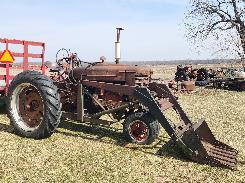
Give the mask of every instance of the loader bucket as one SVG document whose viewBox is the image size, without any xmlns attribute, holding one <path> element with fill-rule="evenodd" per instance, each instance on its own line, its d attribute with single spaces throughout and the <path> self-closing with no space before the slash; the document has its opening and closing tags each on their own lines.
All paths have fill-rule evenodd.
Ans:
<svg viewBox="0 0 245 183">
<path fill-rule="evenodd" d="M 215 139 L 215 138 L 207 124 L 204 120 L 198 120 L 200 121 L 191 126 L 191 128 L 185 132 L 184 133 L 178 142 L 184 150 L 188 154 L 191 159 L 197 162 L 202 163 L 208 164 L 212 166 L 217 166 L 229 168 L 233 168 L 235 167 L 237 162 L 236 157 L 238 153 L 238 151 L 231 147 Z"/>
<path fill-rule="evenodd" d="M 151 83 L 148 89 L 140 87 L 136 88 L 134 94 L 139 100 L 143 105 L 147 106 L 152 116 L 154 116 L 169 135 L 171 138 L 171 142 L 176 142 L 181 149 L 183 153 L 196 162 L 208 164 L 212 166 L 218 166 L 230 168 L 234 168 L 237 162 L 236 158 L 238 151 L 231 147 L 215 139 L 213 134 L 207 124 L 204 120 L 199 120 L 197 123 L 193 124 L 178 102 L 177 102 L 176 98 L 165 84 Z M 163 111 L 170 107 L 173 108 L 179 116 L 181 120 L 179 125 L 177 127 L 170 121 L 166 118 Z M 163 100 L 156 99 L 151 95 L 150 91 L 156 93 L 158 98 L 163 98 L 168 99 L 167 102 Z"/>
</svg>

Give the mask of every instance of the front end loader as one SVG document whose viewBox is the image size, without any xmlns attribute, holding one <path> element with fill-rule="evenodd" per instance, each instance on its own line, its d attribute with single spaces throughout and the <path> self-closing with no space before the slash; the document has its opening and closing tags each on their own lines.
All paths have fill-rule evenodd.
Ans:
<svg viewBox="0 0 245 183">
<path fill-rule="evenodd" d="M 192 123 L 168 87 L 160 81 L 154 83 L 152 79 L 152 70 L 148 68 L 140 66 L 134 66 L 119 64 L 120 56 L 120 31 L 123 29 L 117 29 L 116 54 L 116 64 L 112 64 L 106 63 L 105 57 L 101 57 L 100 61 L 91 63 L 80 60 L 76 54 L 64 49 L 59 50 L 56 56 L 56 64 L 46 64 L 49 69 L 48 77 L 36 71 L 27 70 L 15 76 L 10 84 L 8 91 L 8 109 L 11 122 L 15 130 L 19 135 L 37 139 L 49 137 L 55 130 L 59 124 L 61 116 L 82 122 L 88 122 L 105 123 L 109 125 L 116 122 L 122 122 L 124 135 L 129 142 L 139 144 L 151 144 L 159 134 L 160 126 L 163 127 L 170 137 L 172 142 L 178 145 L 182 152 L 191 159 L 197 162 L 209 164 L 213 166 L 220 166 L 230 168 L 234 168 L 236 165 L 237 150 L 215 139 L 205 120 L 200 120 L 196 123 Z M 176 125 L 170 121 L 165 117 L 165 111 L 171 108 L 174 109 L 180 118 L 180 122 Z M 105 115 L 112 120 L 107 121 L 100 118 Z"/>
</svg>

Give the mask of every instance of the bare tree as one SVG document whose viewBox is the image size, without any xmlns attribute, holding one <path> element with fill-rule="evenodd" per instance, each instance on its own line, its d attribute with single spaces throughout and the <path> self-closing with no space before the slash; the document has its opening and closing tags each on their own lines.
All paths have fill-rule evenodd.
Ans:
<svg viewBox="0 0 245 183">
<path fill-rule="evenodd" d="M 244 59 L 245 51 L 245 0 L 190 0 L 191 6 L 190 10 L 187 15 L 187 20 L 185 24 L 187 28 L 187 37 L 195 42 L 202 40 L 203 41 L 209 39 L 212 35 L 216 40 L 223 41 L 223 49 L 227 49 L 235 51 L 241 59 Z M 224 44 L 224 37 L 226 41 Z"/>
</svg>

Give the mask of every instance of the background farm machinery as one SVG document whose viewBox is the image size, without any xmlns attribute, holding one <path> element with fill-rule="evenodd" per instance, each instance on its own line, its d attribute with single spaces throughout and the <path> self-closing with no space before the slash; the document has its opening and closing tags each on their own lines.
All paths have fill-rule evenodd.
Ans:
<svg viewBox="0 0 245 183">
<path fill-rule="evenodd" d="M 205 68 L 197 69 L 193 69 L 192 66 L 188 66 L 178 65 L 175 73 L 174 80 L 173 80 L 168 83 L 169 87 L 178 91 L 186 92 L 192 92 L 196 90 L 196 85 L 201 86 L 208 84 L 208 80 L 209 74 Z"/>
<path fill-rule="evenodd" d="M 211 85 L 216 88 L 225 88 L 229 89 L 245 91 L 245 68 L 239 68 L 241 69 L 235 68 L 223 67 L 216 70 L 212 69 L 201 68 L 199 69 L 193 69 L 192 66 L 185 66 L 179 65 L 175 74 L 175 78 L 174 81 L 181 84 L 181 89 L 188 90 L 193 90 L 196 88 L 193 86 L 209 86 Z"/>
<path fill-rule="evenodd" d="M 223 67 L 225 68 L 221 68 L 216 71 L 214 77 L 210 79 L 210 85 L 211 83 L 213 87 L 218 88 L 223 88 L 235 90 L 245 91 L 245 67 L 241 68 L 231 68 Z"/>
<path fill-rule="evenodd" d="M 46 64 L 42 61 L 42 73 L 37 71 L 29 70 L 28 61 L 23 64 L 24 71 L 15 76 L 9 76 L 7 70 L 2 79 L 11 78 L 10 86 L 6 83 L 2 88 L 7 98 L 8 113 L 12 124 L 17 134 L 23 136 L 37 139 L 49 137 L 59 125 L 62 113 L 64 117 L 82 122 L 105 121 L 100 119 L 101 116 L 108 115 L 112 120 L 107 123 L 112 123 L 120 121 L 123 125 L 123 133 L 128 141 L 137 144 L 151 144 L 158 135 L 161 125 L 171 138 L 171 142 L 177 144 L 184 155 L 195 161 L 212 165 L 233 168 L 236 164 L 237 151 L 231 147 L 215 139 L 205 120 L 200 120 L 196 123 L 192 123 L 167 86 L 160 81 L 156 82 L 151 81 L 152 72 L 149 68 L 119 64 L 120 58 L 120 43 L 119 41 L 121 29 L 117 29 L 117 37 L 115 54 L 116 64 L 112 64 L 106 63 L 103 56 L 99 62 L 90 63 L 80 60 L 76 53 L 71 53 L 65 49 L 61 49 L 56 56 L 56 64 Z M 169 121 L 164 114 L 164 111 L 171 108 L 174 110 L 179 117 L 180 121 L 176 123 Z M 13 55 L 28 57 L 38 55 L 26 54 L 19 54 L 13 53 Z M 1 41 L 7 45 L 12 41 L 5 39 Z M 38 58 L 44 58 L 44 54 L 40 54 Z M 44 43 L 40 43 L 44 48 Z"/>
</svg>

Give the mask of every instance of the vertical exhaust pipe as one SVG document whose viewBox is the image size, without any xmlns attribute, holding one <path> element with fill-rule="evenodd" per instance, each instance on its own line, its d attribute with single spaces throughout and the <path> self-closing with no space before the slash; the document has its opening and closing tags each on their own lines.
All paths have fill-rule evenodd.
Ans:
<svg viewBox="0 0 245 183">
<path fill-rule="evenodd" d="M 116 64 L 119 64 L 120 58 L 121 60 L 121 53 L 120 38 L 120 32 L 125 29 L 121 28 L 116 28 L 117 30 L 117 38 L 115 44 L 115 60 Z"/>
</svg>

